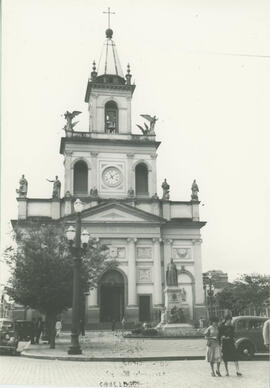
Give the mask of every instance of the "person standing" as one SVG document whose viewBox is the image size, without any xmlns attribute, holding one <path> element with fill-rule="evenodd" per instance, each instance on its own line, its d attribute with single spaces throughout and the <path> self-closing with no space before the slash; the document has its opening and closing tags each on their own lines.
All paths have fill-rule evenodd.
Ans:
<svg viewBox="0 0 270 388">
<path fill-rule="evenodd" d="M 200 317 L 199 322 L 199 328 L 202 329 L 204 328 L 204 321 L 202 317 Z"/>
<path fill-rule="evenodd" d="M 62 326 L 62 324 L 61 320 L 57 320 L 56 324 L 55 325 L 56 333 L 56 337 L 59 337 L 61 332 Z"/>
<path fill-rule="evenodd" d="M 229 361 L 233 361 L 235 365 L 236 371 L 237 376 L 242 376 L 239 369 L 238 358 L 237 349 L 236 351 L 234 336 L 234 327 L 232 324 L 232 317 L 229 315 L 224 318 L 224 320 L 222 323 L 219 328 L 219 333 L 218 337 L 221 344 L 221 348 L 222 356 L 224 363 L 226 371 L 226 376 L 229 376 L 228 363 Z"/>
<path fill-rule="evenodd" d="M 211 319 L 211 323 L 204 333 L 207 340 L 207 346 L 206 359 L 208 363 L 209 361 L 211 368 L 211 374 L 213 377 L 217 376 L 221 377 L 220 369 L 221 357 L 221 350 L 218 337 L 219 333 L 218 326 L 218 318 L 214 317 Z M 214 366 L 216 363 L 217 367 L 216 372 L 215 371 Z"/>
<path fill-rule="evenodd" d="M 269 345 L 270 329 L 270 319 L 269 319 L 265 321 L 263 327 L 263 334 L 264 344 L 268 351 L 269 349 Z"/>
<path fill-rule="evenodd" d="M 126 326 L 127 321 L 126 320 L 125 316 L 123 316 L 121 323 L 122 329 L 122 333 L 124 333 Z"/>
<path fill-rule="evenodd" d="M 38 344 L 39 344 L 40 337 L 43 330 L 43 322 L 41 317 L 40 316 L 37 320 L 36 325 L 36 338 L 35 343 Z"/>
<path fill-rule="evenodd" d="M 32 318 L 31 327 L 31 331 L 30 336 L 31 340 L 31 344 L 35 344 L 36 332 L 36 318 Z"/>
</svg>

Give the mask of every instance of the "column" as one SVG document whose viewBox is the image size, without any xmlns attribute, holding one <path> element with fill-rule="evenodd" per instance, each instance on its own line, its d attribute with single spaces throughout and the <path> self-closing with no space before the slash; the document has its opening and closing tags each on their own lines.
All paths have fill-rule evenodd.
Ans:
<svg viewBox="0 0 270 388">
<path fill-rule="evenodd" d="M 153 241 L 153 250 L 154 256 L 153 254 L 154 260 L 154 305 L 157 307 L 162 306 L 163 299 L 162 298 L 162 280 L 161 267 L 160 246 L 160 242 L 163 241 L 159 238 L 154 238 Z"/>
<path fill-rule="evenodd" d="M 135 238 L 129 238 L 128 241 L 128 306 L 130 307 L 137 306 L 137 298 L 136 279 L 136 243 L 137 239 Z"/>
</svg>

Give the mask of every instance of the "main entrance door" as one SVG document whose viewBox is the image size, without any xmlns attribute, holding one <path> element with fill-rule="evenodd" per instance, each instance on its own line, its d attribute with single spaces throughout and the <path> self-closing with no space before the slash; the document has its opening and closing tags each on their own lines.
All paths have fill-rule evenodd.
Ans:
<svg viewBox="0 0 270 388">
<path fill-rule="evenodd" d="M 151 319 L 150 299 L 150 295 L 140 295 L 139 298 L 139 318 L 140 322 L 149 322 Z"/>
<path fill-rule="evenodd" d="M 100 321 L 103 322 L 121 321 L 124 314 L 124 281 L 123 277 L 119 272 L 115 270 L 111 270 L 104 274 L 100 282 Z"/>
</svg>

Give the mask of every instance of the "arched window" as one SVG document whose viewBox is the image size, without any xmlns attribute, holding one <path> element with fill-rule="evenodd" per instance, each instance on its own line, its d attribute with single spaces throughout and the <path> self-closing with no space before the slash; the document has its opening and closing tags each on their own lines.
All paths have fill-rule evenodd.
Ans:
<svg viewBox="0 0 270 388">
<path fill-rule="evenodd" d="M 141 163 L 137 165 L 135 171 L 135 179 L 136 195 L 148 195 L 148 170 L 146 165 L 142 163 Z"/>
<path fill-rule="evenodd" d="M 74 169 L 74 194 L 87 194 L 88 192 L 88 167 L 86 163 L 84 161 L 80 160 L 75 164 Z"/>
<path fill-rule="evenodd" d="M 117 105 L 114 101 L 110 101 L 105 104 L 105 132 L 108 133 L 117 133 L 118 131 L 118 109 Z"/>
</svg>

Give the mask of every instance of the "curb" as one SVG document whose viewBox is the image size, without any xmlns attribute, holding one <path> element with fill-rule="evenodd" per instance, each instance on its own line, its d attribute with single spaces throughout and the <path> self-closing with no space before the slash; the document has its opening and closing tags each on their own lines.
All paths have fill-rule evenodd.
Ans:
<svg viewBox="0 0 270 388">
<path fill-rule="evenodd" d="M 160 340 L 177 339 L 181 340 L 188 339 L 203 339 L 206 337 L 204 336 L 199 336 L 193 337 L 195 336 L 182 336 L 184 337 L 174 336 L 161 337 L 157 336 L 125 336 L 124 334 L 123 338 L 130 339 L 147 339 Z"/>
<path fill-rule="evenodd" d="M 57 360 L 63 361 L 98 362 L 130 362 L 135 363 L 145 361 L 172 361 L 195 360 L 205 360 L 205 356 L 160 356 L 154 357 L 156 356 L 150 357 L 90 357 L 78 356 L 80 357 L 64 356 L 43 355 L 31 354 L 21 353 L 21 357 L 36 359 Z"/>
</svg>

